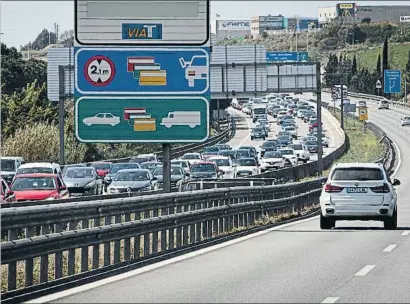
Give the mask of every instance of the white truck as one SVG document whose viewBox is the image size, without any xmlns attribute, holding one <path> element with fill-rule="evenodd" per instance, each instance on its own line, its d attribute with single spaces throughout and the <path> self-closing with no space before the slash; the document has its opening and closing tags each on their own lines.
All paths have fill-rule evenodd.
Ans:
<svg viewBox="0 0 410 304">
<path fill-rule="evenodd" d="M 254 104 L 252 110 L 252 116 L 253 122 L 255 122 L 259 119 L 267 119 L 267 105 L 265 104 Z"/>
<path fill-rule="evenodd" d="M 171 128 L 173 126 L 189 126 L 190 128 L 194 128 L 197 126 L 201 125 L 201 118 L 200 116 L 201 112 L 197 111 L 175 111 L 173 112 L 169 112 L 167 117 L 163 117 L 161 124 L 167 128 Z"/>
</svg>

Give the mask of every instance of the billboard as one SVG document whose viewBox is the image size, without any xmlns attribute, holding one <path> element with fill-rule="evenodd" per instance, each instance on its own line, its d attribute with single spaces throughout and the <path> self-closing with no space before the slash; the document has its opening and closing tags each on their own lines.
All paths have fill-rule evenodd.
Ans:
<svg viewBox="0 0 410 304">
<path fill-rule="evenodd" d="M 355 17 L 356 13 L 356 7 L 355 3 L 339 3 L 336 5 L 337 15 L 339 17 Z"/>
<path fill-rule="evenodd" d="M 218 30 L 225 31 L 250 31 L 251 29 L 251 24 L 250 20 L 218 20 Z"/>
</svg>

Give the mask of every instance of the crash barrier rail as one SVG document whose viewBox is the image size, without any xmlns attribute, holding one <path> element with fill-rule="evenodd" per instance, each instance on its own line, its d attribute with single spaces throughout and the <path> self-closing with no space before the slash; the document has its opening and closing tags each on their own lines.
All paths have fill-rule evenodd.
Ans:
<svg viewBox="0 0 410 304">
<path fill-rule="evenodd" d="M 398 152 L 395 147 L 393 142 L 385 133 L 380 127 L 371 122 L 365 122 L 365 129 L 370 131 L 379 138 L 381 143 L 382 141 L 385 148 L 384 156 L 379 159 L 373 161 L 377 163 L 382 163 L 388 175 L 392 175 L 396 166 L 397 160 L 397 154 Z M 326 102 L 322 105 L 331 111 L 336 111 L 340 114 L 340 108 L 335 108 Z M 344 115 L 359 122 L 359 117 L 352 113 L 345 113 Z M 377 97 L 379 96 L 374 96 Z"/>
<path fill-rule="evenodd" d="M 200 190 L 209 189 L 228 188 L 233 187 L 241 187 L 248 186 L 252 187 L 257 186 L 267 186 L 281 184 L 281 181 L 275 178 L 254 178 L 249 178 L 224 179 L 212 179 L 212 178 L 196 180 L 188 180 L 180 183 L 178 188 L 180 192 Z"/>
<path fill-rule="evenodd" d="M 176 147 L 171 150 L 171 158 L 179 157 L 186 153 L 194 152 L 202 150 L 205 146 L 211 146 L 220 143 L 224 143 L 230 140 L 234 135 L 236 131 L 236 123 L 233 116 L 231 117 L 226 125 L 221 125 L 222 132 L 214 137 L 210 137 L 209 139 L 202 143 L 197 143 L 184 145 L 179 147 Z M 101 162 L 110 162 L 114 163 L 129 162 L 133 157 L 124 157 L 126 158 L 111 159 L 105 160 L 101 160 Z M 73 164 L 67 164 L 61 168 L 68 167 L 72 167 L 78 165 L 85 165 L 89 166 L 92 162 L 85 162 L 87 163 Z M 153 154 L 157 155 L 158 158 L 162 158 L 163 154 L 163 151 L 158 151 L 153 153 Z"/>
<path fill-rule="evenodd" d="M 367 94 L 358 93 L 354 92 L 348 92 L 348 94 L 347 99 L 349 96 L 353 97 L 367 99 L 375 101 L 379 101 L 384 99 L 384 97 L 383 96 L 379 96 Z M 389 104 L 390 103 L 395 106 L 410 108 L 410 103 L 401 102 L 397 101 L 393 101 L 389 100 Z M 331 93 L 331 89 L 322 89 L 322 93 L 323 92 Z"/>
<path fill-rule="evenodd" d="M 107 200 L 4 209 L 1 214 L 1 227 L 2 237 L 8 240 L 1 243 L 2 278 L 6 280 L 8 284 L 2 284 L 2 302 L 20 302 L 102 278 L 121 270 L 129 270 L 132 266 L 136 267 L 196 249 L 200 246 L 221 240 L 234 229 L 252 229 L 266 216 L 303 211 L 306 207 L 317 204 L 324 178 L 315 180 L 283 185 L 214 189 L 191 192 L 165 194 Z"/>
</svg>

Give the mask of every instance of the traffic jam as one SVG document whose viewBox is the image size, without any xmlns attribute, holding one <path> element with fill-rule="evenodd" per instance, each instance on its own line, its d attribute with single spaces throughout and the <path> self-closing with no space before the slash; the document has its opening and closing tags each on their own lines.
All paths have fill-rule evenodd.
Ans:
<svg viewBox="0 0 410 304">
<path fill-rule="evenodd" d="M 330 146 L 325 131 L 320 142 L 317 136 L 317 118 L 314 106 L 298 97 L 287 94 L 270 94 L 262 98 L 251 98 L 247 100 L 233 100 L 231 106 L 247 115 L 253 124 L 249 135 L 251 144 L 233 148 L 227 143 L 205 147 L 201 152 L 187 153 L 177 159 L 171 160 L 171 187 L 175 188 L 184 182 L 203 179 L 231 179 L 254 176 L 268 171 L 286 168 L 310 161 L 312 154 L 317 153 L 319 143 L 324 147 Z M 1 157 L 1 199 L 3 203 L 62 199 L 70 197 L 152 191 L 163 189 L 163 165 L 155 154 L 142 154 L 131 158 L 128 162 L 115 163 L 104 161 L 98 161 L 88 164 L 61 165 L 51 162 L 39 162 L 27 163 L 22 157 L 10 156 Z M 304 136 L 299 136 L 298 131 L 300 123 L 308 124 L 309 133 Z M 277 125 L 277 134 L 272 134 L 271 129 L 273 124 Z"/>
</svg>

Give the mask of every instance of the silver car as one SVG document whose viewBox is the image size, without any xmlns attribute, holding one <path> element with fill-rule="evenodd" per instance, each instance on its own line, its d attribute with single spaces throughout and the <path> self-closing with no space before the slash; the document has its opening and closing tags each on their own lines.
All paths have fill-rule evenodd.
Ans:
<svg viewBox="0 0 410 304">
<path fill-rule="evenodd" d="M 63 176 L 64 183 L 66 184 L 70 196 L 93 195 L 98 195 L 103 193 L 103 186 L 102 179 L 96 172 L 95 168 L 91 167 L 71 167 L 66 170 Z"/>
<path fill-rule="evenodd" d="M 149 169 L 124 169 L 126 170 L 121 170 L 115 175 L 107 189 L 108 194 L 115 194 L 129 192 L 134 192 L 147 191 L 158 190 L 158 185 L 157 180 Z"/>
<path fill-rule="evenodd" d="M 403 126 L 410 125 L 410 116 L 405 116 L 407 117 L 403 117 L 401 120 L 401 126 Z"/>
</svg>

